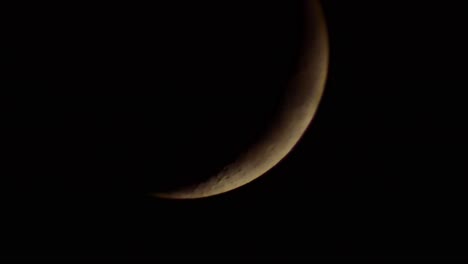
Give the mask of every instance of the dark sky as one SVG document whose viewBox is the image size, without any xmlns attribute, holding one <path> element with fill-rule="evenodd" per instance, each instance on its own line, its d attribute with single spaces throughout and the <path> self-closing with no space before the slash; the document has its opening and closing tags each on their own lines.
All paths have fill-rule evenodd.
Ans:
<svg viewBox="0 0 468 264">
<path fill-rule="evenodd" d="M 465 79 L 466 43 L 464 36 L 467 9 L 453 2 L 435 4 L 425 1 L 323 1 L 330 37 L 330 69 L 325 93 L 315 119 L 300 142 L 284 160 L 261 178 L 237 190 L 210 198 L 188 201 L 157 200 L 143 195 L 144 191 L 160 186 L 200 179 L 221 166 L 266 129 L 287 81 L 295 70 L 294 62 L 300 55 L 301 3 L 244 2 L 159 4 L 152 6 L 13 6 L 11 20 L 11 49 L 4 51 L 9 68 L 2 115 L 7 136 L 3 172 L 5 195 L 3 201 L 7 246 L 0 253 L 4 257 L 128 258 L 201 257 L 337 258 L 466 257 L 466 219 L 462 218 L 467 188 Z"/>
</svg>

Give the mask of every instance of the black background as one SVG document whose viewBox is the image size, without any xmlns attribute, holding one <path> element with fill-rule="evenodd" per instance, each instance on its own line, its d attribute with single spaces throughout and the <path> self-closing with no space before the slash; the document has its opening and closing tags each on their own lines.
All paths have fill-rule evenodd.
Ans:
<svg viewBox="0 0 468 264">
<path fill-rule="evenodd" d="M 445 3 L 412 1 L 323 1 L 330 37 L 330 67 L 325 93 L 316 116 L 303 138 L 288 156 L 264 176 L 243 187 L 215 197 L 186 201 L 160 200 L 142 195 L 155 184 L 150 176 L 157 175 L 158 185 L 167 178 L 185 181 L 205 175 L 222 164 L 256 137 L 268 122 L 300 50 L 300 2 L 276 3 L 187 3 L 169 5 L 139 6 L 60 6 L 28 5 L 12 8 L 10 49 L 6 49 L 8 81 L 2 100 L 6 150 L 2 175 L 4 234 L 8 246 L 2 249 L 3 257 L 131 258 L 238 257 L 345 258 L 466 257 L 466 220 L 463 216 L 466 196 L 466 120 L 464 64 L 466 60 L 464 33 L 467 9 L 453 1 Z M 125 25 L 146 25 L 124 30 Z M 158 34 L 148 36 L 149 29 Z M 84 33 L 69 34 L 84 29 Z"/>
</svg>

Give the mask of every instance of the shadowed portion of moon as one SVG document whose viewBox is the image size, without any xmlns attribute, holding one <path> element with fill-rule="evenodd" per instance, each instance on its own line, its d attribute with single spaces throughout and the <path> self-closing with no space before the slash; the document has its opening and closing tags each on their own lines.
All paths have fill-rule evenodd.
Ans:
<svg viewBox="0 0 468 264">
<path fill-rule="evenodd" d="M 233 161 L 214 174 L 208 179 L 189 186 L 155 194 L 160 197 L 181 199 L 206 197 L 226 192 L 241 186 L 259 177 L 278 163 L 294 146 L 305 131 L 314 115 L 319 103 L 324 87 L 328 63 L 328 44 L 324 19 L 318 1 L 309 1 L 303 5 L 305 10 L 303 21 L 303 25 L 297 27 L 303 30 L 303 37 L 300 57 L 297 61 L 297 72 L 292 73 L 291 78 L 285 88 L 269 122 L 261 131 L 255 141 L 249 142 L 251 145 L 238 154 Z"/>
</svg>

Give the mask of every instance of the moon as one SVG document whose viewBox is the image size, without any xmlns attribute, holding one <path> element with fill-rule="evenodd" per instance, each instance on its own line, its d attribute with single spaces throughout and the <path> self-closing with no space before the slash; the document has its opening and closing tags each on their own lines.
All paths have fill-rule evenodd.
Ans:
<svg viewBox="0 0 468 264">
<path fill-rule="evenodd" d="M 193 199 L 207 197 L 227 192 L 242 186 L 263 175 L 277 164 L 290 152 L 300 139 L 313 119 L 324 90 L 328 70 L 329 56 L 329 47 L 327 30 L 323 12 L 318 0 L 306 1 L 306 11 L 304 51 L 301 57 L 299 71 L 296 72 L 286 90 L 280 106 L 280 110 L 264 135 L 241 154 L 237 158 L 217 173 L 203 182 L 173 190 L 164 192 L 151 193 L 151 195 L 162 198 L 177 199 Z"/>
</svg>

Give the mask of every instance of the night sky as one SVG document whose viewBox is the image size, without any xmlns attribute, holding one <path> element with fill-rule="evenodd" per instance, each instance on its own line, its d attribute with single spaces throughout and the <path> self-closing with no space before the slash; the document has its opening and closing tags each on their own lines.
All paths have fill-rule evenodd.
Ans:
<svg viewBox="0 0 468 264">
<path fill-rule="evenodd" d="M 11 7 L 7 45 L 2 54 L 7 67 L 2 99 L 3 160 L 2 171 L 2 216 L 4 223 L 1 238 L 8 245 L 0 250 L 0 257 L 51 258 L 117 258 L 140 259 L 180 258 L 352 258 L 466 257 L 466 219 L 463 215 L 467 196 L 467 114 L 465 94 L 466 42 L 464 38 L 467 9 L 454 1 L 438 4 L 420 1 L 349 1 L 323 0 L 330 38 L 330 67 L 325 92 L 316 116 L 301 140 L 287 157 L 266 174 L 248 185 L 224 194 L 204 199 L 183 201 L 160 200 L 144 195 L 149 191 L 202 179 L 219 168 L 262 134 L 274 112 L 301 52 L 302 1 L 215 2 L 157 4 L 141 6 L 44 5 L 38 4 Z"/>
</svg>

